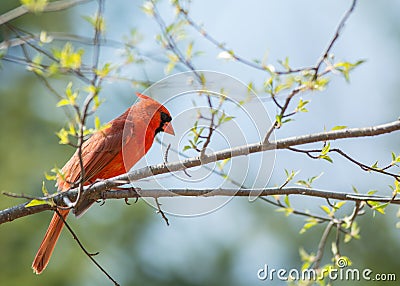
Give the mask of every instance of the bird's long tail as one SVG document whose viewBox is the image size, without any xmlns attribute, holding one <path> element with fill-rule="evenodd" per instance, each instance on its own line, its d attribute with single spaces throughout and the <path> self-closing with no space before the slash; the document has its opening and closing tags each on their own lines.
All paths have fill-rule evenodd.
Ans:
<svg viewBox="0 0 400 286">
<path fill-rule="evenodd" d="M 63 221 L 57 213 L 54 213 L 53 217 L 47 230 L 43 240 L 36 255 L 32 264 L 32 268 L 35 274 L 39 274 L 45 269 L 49 261 L 57 241 L 61 233 L 62 229 L 64 225 Z M 70 210 L 60 210 L 59 212 L 63 219 L 65 220 Z"/>
</svg>

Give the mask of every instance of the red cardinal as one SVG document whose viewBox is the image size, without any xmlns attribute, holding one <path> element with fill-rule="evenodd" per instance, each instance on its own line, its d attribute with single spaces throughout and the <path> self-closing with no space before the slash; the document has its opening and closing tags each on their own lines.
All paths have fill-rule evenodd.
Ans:
<svg viewBox="0 0 400 286">
<path fill-rule="evenodd" d="M 174 131 L 170 122 L 172 119 L 167 109 L 156 101 L 144 95 L 137 93 L 140 101 L 132 106 L 120 116 L 109 123 L 109 127 L 92 135 L 82 146 L 82 156 L 85 173 L 84 179 L 86 184 L 89 184 L 97 179 L 107 179 L 125 173 L 141 159 L 145 155 L 152 145 L 155 137 L 157 133 L 163 132 L 174 135 Z M 64 224 L 61 218 L 55 213 L 51 221 L 47 231 L 32 264 L 32 268 L 36 274 L 40 274 L 46 267 L 49 261 Z M 66 191 L 71 187 L 71 183 L 76 182 L 80 179 L 80 165 L 77 151 L 61 170 L 65 178 L 58 177 L 57 186 L 60 191 Z M 74 210 L 75 215 L 80 215 L 95 202 L 93 201 L 83 201 Z M 68 216 L 69 210 L 59 210 L 60 213 L 64 219 Z"/>
</svg>

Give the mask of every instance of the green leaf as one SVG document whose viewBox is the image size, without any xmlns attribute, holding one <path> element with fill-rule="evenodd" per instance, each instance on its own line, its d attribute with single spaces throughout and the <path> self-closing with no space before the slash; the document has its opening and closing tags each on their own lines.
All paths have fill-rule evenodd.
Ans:
<svg viewBox="0 0 400 286">
<path fill-rule="evenodd" d="M 373 210 L 375 210 L 382 214 L 385 214 L 385 209 L 389 204 L 389 202 L 385 203 L 381 203 L 373 201 L 368 201 L 369 205 L 371 205 Z"/>
<path fill-rule="evenodd" d="M 70 105 L 70 101 L 68 99 L 64 98 L 62 99 L 57 103 L 56 107 L 60 107 L 68 105 Z"/>
<path fill-rule="evenodd" d="M 307 182 L 304 180 L 298 180 L 296 183 L 296 184 L 305 186 L 306 187 L 310 188 L 311 187 L 308 182 Z"/>
<path fill-rule="evenodd" d="M 101 124 L 100 120 L 98 116 L 95 116 L 94 120 L 95 128 L 96 130 L 100 130 L 101 126 Z"/>
<path fill-rule="evenodd" d="M 226 165 L 231 159 L 232 158 L 228 158 L 226 159 L 225 159 L 219 162 L 218 163 L 217 165 L 220 170 L 224 170 L 223 169 Z"/>
<path fill-rule="evenodd" d="M 76 99 L 78 96 L 78 92 L 76 91 L 73 92 L 72 89 L 72 82 L 69 82 L 66 88 L 65 93 L 66 96 L 68 100 L 70 105 L 74 106 L 76 103 Z"/>
<path fill-rule="evenodd" d="M 345 234 L 344 241 L 346 243 L 350 242 L 352 238 L 353 237 L 349 234 Z"/>
<path fill-rule="evenodd" d="M 350 235 L 350 239 L 352 238 L 359 239 L 360 237 L 359 233 L 360 231 L 360 227 L 359 229 L 358 225 L 356 221 L 353 221 L 353 223 L 351 227 Z M 349 242 L 347 241 L 346 240 L 346 236 L 345 238 L 345 242 Z"/>
<path fill-rule="evenodd" d="M 318 158 L 326 160 L 330 162 L 331 163 L 333 163 L 333 161 L 328 154 L 330 150 L 330 142 L 328 142 L 322 149 L 320 155 L 319 154 Z"/>
<path fill-rule="evenodd" d="M 57 167 L 55 167 L 51 169 L 51 172 L 55 173 L 58 176 L 64 180 L 65 180 L 65 177 L 62 171 L 62 170 Z"/>
<path fill-rule="evenodd" d="M 338 202 L 334 205 L 335 211 L 339 209 L 344 205 L 346 204 L 346 201 L 342 201 Z"/>
<path fill-rule="evenodd" d="M 391 166 L 392 165 L 397 165 L 395 164 L 400 163 L 400 155 L 397 156 L 394 152 L 391 152 L 392 158 Z"/>
<path fill-rule="evenodd" d="M 287 194 L 284 199 L 284 202 L 289 208 L 290 206 L 289 196 Z"/>
<path fill-rule="evenodd" d="M 102 33 L 104 32 L 106 27 L 105 20 L 101 15 L 96 14 L 93 16 L 82 16 L 86 21 L 92 25 L 94 29 Z"/>
<path fill-rule="evenodd" d="M 308 254 L 305 250 L 305 249 L 301 247 L 299 250 L 299 254 L 302 262 L 304 262 L 304 264 L 302 266 L 302 270 L 307 269 L 309 268 L 315 259 L 315 255 L 312 253 Z"/>
<path fill-rule="evenodd" d="M 348 126 L 339 125 L 337 126 L 335 126 L 331 129 L 332 131 L 336 130 L 340 130 L 348 128 L 346 127 Z"/>
<path fill-rule="evenodd" d="M 304 233 L 309 229 L 313 227 L 318 224 L 318 221 L 316 219 L 312 218 L 310 220 L 309 218 L 302 228 L 299 233 L 302 234 Z"/>
<path fill-rule="evenodd" d="M 0 50 L 0 61 L 7 53 L 7 48 L 3 48 L 1 49 Z M 1 69 L 1 64 L 0 67 Z"/>
<path fill-rule="evenodd" d="M 48 201 L 44 200 L 34 199 L 29 202 L 29 203 L 25 205 L 25 208 L 34 207 L 34 206 L 43 205 L 47 205 L 45 204 L 51 205 Z"/>
<path fill-rule="evenodd" d="M 110 72 L 112 68 L 110 63 L 106 63 L 100 70 L 96 70 L 96 74 L 101 78 L 105 78 Z"/>
<path fill-rule="evenodd" d="M 192 147 L 188 145 L 186 145 L 184 146 L 182 151 L 184 152 L 190 149 L 192 149 Z"/>
<path fill-rule="evenodd" d="M 255 90 L 254 83 L 253 82 L 249 82 L 247 86 L 247 92 L 250 93 L 254 91 Z"/>
<path fill-rule="evenodd" d="M 85 129 L 83 133 L 84 136 L 87 136 L 92 134 L 96 132 L 96 130 L 91 128 L 87 129 Z"/>
<path fill-rule="evenodd" d="M 378 165 L 378 161 L 377 161 L 370 167 L 373 169 L 379 169 Z"/>
<path fill-rule="evenodd" d="M 287 70 L 289 71 L 291 69 L 289 63 L 289 59 L 287 56 L 284 61 L 280 60 L 278 60 L 278 63 L 282 65 L 282 67 L 283 67 Z"/>
<path fill-rule="evenodd" d="M 98 95 L 97 92 L 93 98 L 94 105 L 93 107 L 93 111 L 97 110 L 100 105 L 105 102 L 105 99 L 102 99 L 100 100 Z"/>
<path fill-rule="evenodd" d="M 349 75 L 352 70 L 361 64 L 365 62 L 365 60 L 360 60 L 354 63 L 346 62 L 340 62 L 335 64 L 334 67 L 337 70 L 342 73 L 342 74 L 348 83 L 350 81 L 350 77 Z"/>
<path fill-rule="evenodd" d="M 51 63 L 49 67 L 47 69 L 47 76 L 51 76 L 57 74 L 59 71 L 59 64 L 55 62 Z"/>
<path fill-rule="evenodd" d="M 46 172 L 44 173 L 46 180 L 51 181 L 53 181 L 57 179 L 57 176 L 56 175 L 52 175 Z"/>
<path fill-rule="evenodd" d="M 304 83 L 304 84 L 308 89 L 312 90 L 323 91 L 326 87 L 329 82 L 329 78 L 320 77 L 316 80 L 314 80 L 307 82 Z"/>
<path fill-rule="evenodd" d="M 326 155 L 330 150 L 330 142 L 328 142 L 323 148 L 321 152 L 321 155 Z"/>
<path fill-rule="evenodd" d="M 278 212 L 284 212 L 285 214 L 285 216 L 287 216 L 291 215 L 294 211 L 294 209 L 289 207 L 285 207 L 287 208 L 280 208 L 275 210 Z"/>
<path fill-rule="evenodd" d="M 59 144 L 67 144 L 71 141 L 69 141 L 68 132 L 63 128 L 58 132 L 56 134 L 59 138 L 60 139 Z"/>
<path fill-rule="evenodd" d="M 218 125 L 225 123 L 229 121 L 230 121 L 236 117 L 232 116 L 226 116 L 225 112 L 223 111 L 222 115 L 219 117 L 218 121 Z"/>
<path fill-rule="evenodd" d="M 303 99 L 300 99 L 298 104 L 295 110 L 295 112 L 307 112 L 309 111 L 305 108 L 305 104 L 306 105 L 311 101 L 307 100 L 303 101 Z"/>
<path fill-rule="evenodd" d="M 95 94 L 97 95 L 99 93 L 100 89 L 100 87 L 97 87 L 93 85 L 87 85 L 89 86 L 85 86 L 84 90 L 89 93 L 91 94 Z"/>
<path fill-rule="evenodd" d="M 292 77 L 288 77 L 285 82 L 277 85 L 275 86 L 274 93 L 277 94 L 282 91 L 284 90 L 288 90 L 288 89 L 292 88 L 292 87 L 295 82 Z"/>
<path fill-rule="evenodd" d="M 149 16 L 154 16 L 154 6 L 152 2 L 150 1 L 146 1 L 141 7 L 142 11 Z"/>
<path fill-rule="evenodd" d="M 68 133 L 69 135 L 76 136 L 77 134 L 75 127 L 73 123 L 69 123 L 69 128 Z"/>
<path fill-rule="evenodd" d="M 44 196 L 48 196 L 49 194 L 49 193 L 45 185 L 45 183 L 43 180 L 42 185 L 42 192 Z"/>
<path fill-rule="evenodd" d="M 329 157 L 331 156 L 325 155 L 320 155 L 319 158 L 326 160 L 331 163 L 333 163 L 333 160 Z"/>
<path fill-rule="evenodd" d="M 282 116 L 283 115 L 277 114 L 275 118 L 276 122 L 277 128 L 281 127 L 282 123 Z"/>
<path fill-rule="evenodd" d="M 288 182 L 294 179 L 294 177 L 301 171 L 294 171 L 292 170 L 289 174 L 289 172 L 286 168 L 285 170 L 286 178 L 286 182 Z"/>
<path fill-rule="evenodd" d="M 71 43 L 67 42 L 64 46 L 62 50 L 59 52 L 54 52 L 54 56 L 58 59 L 62 68 L 73 69 L 78 69 L 81 67 L 82 61 L 82 56 L 84 52 L 83 48 L 75 52 Z"/>
<path fill-rule="evenodd" d="M 193 42 L 190 42 L 188 45 L 187 49 L 186 50 L 186 60 L 191 60 L 191 59 L 193 55 Z"/>
<path fill-rule="evenodd" d="M 28 66 L 28 68 L 27 69 L 34 72 L 35 73 L 39 75 L 44 75 L 44 69 L 42 65 L 43 55 L 41 54 L 37 54 L 32 60 L 32 64 Z"/>
<path fill-rule="evenodd" d="M 397 195 L 400 191 L 400 185 L 399 181 L 395 180 L 394 183 L 393 194 L 392 194 L 393 196 Z"/>
<path fill-rule="evenodd" d="M 324 212 L 330 216 L 334 213 L 332 211 L 328 206 L 322 205 L 320 206 L 320 207 Z"/>
<path fill-rule="evenodd" d="M 308 179 L 308 181 L 310 184 L 310 185 L 316 180 L 320 178 L 324 173 L 322 171 L 319 175 L 311 177 L 312 178 Z"/>
<path fill-rule="evenodd" d="M 48 0 L 20 0 L 21 4 L 23 5 L 29 10 L 36 13 L 39 12 L 43 11 L 46 7 L 48 3 Z"/>
<path fill-rule="evenodd" d="M 44 44 L 51 43 L 53 41 L 53 37 L 49 36 L 48 35 L 46 31 L 41 31 L 39 37 L 40 44 Z"/>
<path fill-rule="evenodd" d="M 169 74 L 174 69 L 176 65 L 179 61 L 178 55 L 170 53 L 166 56 L 169 58 L 169 61 L 166 67 L 165 68 L 165 74 Z"/>
<path fill-rule="evenodd" d="M 315 176 L 312 177 L 307 179 L 307 181 L 303 180 L 300 180 L 296 182 L 296 184 L 305 186 L 309 188 L 313 187 L 312 186 L 312 183 L 323 175 L 323 173 L 322 171 L 319 175 Z"/>
</svg>

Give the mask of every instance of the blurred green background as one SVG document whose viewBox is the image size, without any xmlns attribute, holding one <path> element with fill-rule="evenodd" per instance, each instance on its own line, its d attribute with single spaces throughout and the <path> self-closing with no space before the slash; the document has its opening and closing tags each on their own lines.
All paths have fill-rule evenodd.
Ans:
<svg viewBox="0 0 400 286">
<path fill-rule="evenodd" d="M 81 219 L 69 218 L 70 223 L 90 252 L 101 251 L 96 259 L 123 285 L 258 285 L 268 283 L 257 280 L 257 270 L 266 263 L 271 267 L 300 268 L 299 247 L 315 253 L 323 228 L 316 227 L 302 235 L 298 233 L 303 224 L 303 219 L 295 216 L 286 217 L 261 201 L 250 203 L 244 198 L 236 198 L 220 210 L 205 216 L 189 218 L 170 216 L 170 227 L 143 201 L 127 206 L 121 201 L 107 201 L 104 207 L 95 206 Z M 307 119 L 301 119 L 287 130 L 280 133 L 280 137 L 320 130 L 325 126 L 343 125 L 364 126 L 390 121 L 398 117 L 398 73 L 400 37 L 399 1 L 360 1 L 334 51 L 337 56 L 348 60 L 367 59 L 367 63 L 356 70 L 349 85 L 341 78 L 334 78 L 327 91 L 314 97 Z M 195 1 L 192 5 L 193 17 L 204 24 L 208 31 L 246 57 L 262 57 L 266 51 L 272 64 L 288 55 L 295 66 L 306 66 L 314 63 L 330 38 L 349 1 L 248 1 L 228 3 L 224 1 Z M 44 173 L 56 165 L 61 167 L 74 151 L 70 148 L 59 145 L 55 134 L 67 121 L 63 113 L 55 107 L 57 101 L 34 74 L 27 71 L 23 65 L 2 61 L 0 73 L 0 191 L 39 195 Z M 84 255 L 68 232 L 64 230 L 46 272 L 39 276 L 33 275 L 30 266 L 52 214 L 48 212 L 27 217 L 1 225 L 0 285 L 111 285 L 103 274 Z M 398 255 L 400 251 L 399 232 L 395 227 L 397 207 L 391 207 L 385 216 L 379 215 L 374 216 L 369 212 L 358 220 L 361 227 L 361 239 L 342 246 L 341 253 L 350 257 L 357 268 L 369 267 L 376 273 L 396 273 L 400 280 Z M 364 192 L 373 189 L 388 191 L 387 185 L 392 181 L 370 174 L 365 174 L 347 162 L 337 159 L 336 165 L 308 161 L 306 157 L 279 152 L 270 185 L 281 184 L 285 169 L 292 170 L 302 169 L 303 176 L 319 174 L 323 167 L 325 174 L 317 186 L 338 191 L 350 191 L 353 184 Z M 135 26 L 144 37 L 143 50 L 150 54 L 162 57 L 162 50 L 153 42 L 158 27 L 140 11 L 141 1 L 119 1 L 106 1 L 107 38 L 120 41 Z M 62 31 L 88 36 L 92 35 L 90 27 L 81 16 L 95 14 L 96 3 L 90 3 L 62 12 L 23 16 L 10 23 L 33 32 L 46 31 Z M 399 153 L 398 133 L 375 140 L 363 140 L 361 145 L 346 141 L 342 146 L 360 159 L 372 164 L 377 159 L 389 160 L 390 150 Z M 197 68 L 228 72 L 242 80 L 262 81 L 265 77 L 236 63 L 221 63 L 216 60 L 218 50 L 197 38 L 201 48 L 207 54 L 195 61 Z M 103 121 L 113 118 L 131 104 L 133 91 L 130 84 L 116 81 L 107 83 L 104 93 L 107 103 L 101 107 L 99 113 Z M 164 63 L 153 60 L 149 65 L 132 71 L 135 77 L 156 81 L 163 77 Z M 317 211 L 323 200 L 293 200 L 299 208 L 307 208 Z M 2 0 L 0 6 L 0 15 L 18 6 L 18 1 Z M 0 208 L 6 208 L 24 201 L 0 196 Z M 104 62 L 116 55 L 118 50 L 104 48 L 102 52 Z M 162 1 L 160 8 L 162 14 L 171 15 L 168 2 Z M 1 26 L 0 43 L 9 34 L 8 28 Z M 327 244 L 325 264 L 329 262 L 331 245 Z M 8 52 L 13 55 L 21 55 L 21 50 L 14 48 Z M 339 285 L 364 285 L 354 282 L 338 282 Z M 68 83 L 61 78 L 55 83 L 62 87 Z M 378 285 L 396 285 L 393 281 Z M 271 285 L 285 284 L 275 280 Z"/>
</svg>

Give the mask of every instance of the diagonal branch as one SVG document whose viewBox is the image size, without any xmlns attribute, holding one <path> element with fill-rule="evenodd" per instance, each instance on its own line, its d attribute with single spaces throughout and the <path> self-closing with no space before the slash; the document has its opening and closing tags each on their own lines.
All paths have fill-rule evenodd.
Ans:
<svg viewBox="0 0 400 286">
<path fill-rule="evenodd" d="M 348 19 L 353 12 L 355 8 L 357 1 L 358 0 L 352 0 L 352 3 L 350 7 L 346 12 L 340 22 L 337 28 L 333 37 L 330 41 L 327 48 L 326 49 L 319 59 L 315 67 L 315 78 L 318 74 L 318 72 L 323 62 L 328 58 L 329 54 L 343 29 Z"/>
<path fill-rule="evenodd" d="M 60 1 L 49 2 L 41 12 L 52 12 L 64 10 L 72 7 L 76 5 L 82 4 L 93 0 L 58 0 Z M 30 12 L 24 5 L 22 5 L 1 15 L 0 16 L 0 25 L 2 25 L 8 22 L 26 14 Z"/>
<path fill-rule="evenodd" d="M 318 247 L 317 253 L 315 257 L 313 268 L 314 269 L 319 269 L 320 265 L 323 255 L 325 246 L 327 242 L 329 234 L 332 229 L 334 225 L 333 221 L 329 222 L 324 231 L 319 244 Z"/>
</svg>

